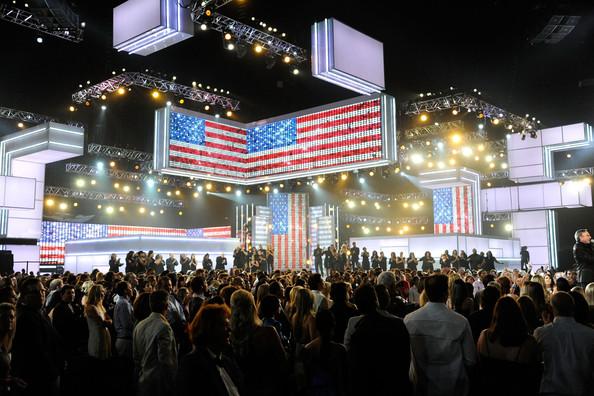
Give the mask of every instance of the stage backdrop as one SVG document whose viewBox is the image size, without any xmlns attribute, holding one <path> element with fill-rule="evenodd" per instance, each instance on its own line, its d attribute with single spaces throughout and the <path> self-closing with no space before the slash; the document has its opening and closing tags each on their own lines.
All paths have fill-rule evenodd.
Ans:
<svg viewBox="0 0 594 396">
<path fill-rule="evenodd" d="M 472 186 L 469 185 L 459 186 L 433 189 L 434 234 L 448 234 L 452 233 L 469 234 L 475 233 L 473 210 L 473 203 Z"/>
<path fill-rule="evenodd" d="M 395 102 L 392 97 L 377 94 L 353 99 L 296 113 L 251 123 L 244 124 L 172 106 L 157 110 L 155 117 L 155 145 L 154 166 L 159 172 L 248 185 L 268 181 L 283 180 L 324 173 L 386 165 L 396 161 L 396 133 Z"/>
<path fill-rule="evenodd" d="M 307 243 L 308 239 L 307 235 L 308 195 L 303 193 L 288 194 L 288 193 L 268 194 L 268 204 L 271 210 L 271 221 L 272 225 L 271 240 L 271 245 L 274 250 L 274 268 L 283 270 L 290 269 L 292 270 L 304 268 L 308 259 L 307 248 Z"/>
<path fill-rule="evenodd" d="M 40 248 L 40 271 L 48 270 L 47 265 L 64 264 L 65 241 L 123 236 L 183 236 L 201 238 L 231 238 L 231 226 L 189 229 L 184 229 L 153 227 L 148 227 L 113 225 L 43 221 L 42 224 L 42 234 L 38 244 Z"/>
</svg>

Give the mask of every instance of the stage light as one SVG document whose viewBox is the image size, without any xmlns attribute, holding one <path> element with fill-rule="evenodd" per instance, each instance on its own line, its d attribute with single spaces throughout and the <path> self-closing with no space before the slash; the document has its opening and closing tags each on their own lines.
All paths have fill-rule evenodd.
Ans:
<svg viewBox="0 0 594 396">
<path fill-rule="evenodd" d="M 428 121 L 429 118 L 427 114 L 421 114 L 419 118 L 419 119 L 421 122 L 425 122 Z"/>
<path fill-rule="evenodd" d="M 404 202 L 403 205 L 404 208 L 408 208 L 409 206 L 410 205 L 406 202 Z"/>
<path fill-rule="evenodd" d="M 108 97 L 104 94 L 103 93 L 100 97 L 101 100 L 106 100 L 107 98 Z"/>
<path fill-rule="evenodd" d="M 156 99 L 159 98 L 160 94 L 158 91 L 152 91 L 151 96 Z"/>
<path fill-rule="evenodd" d="M 412 209 L 416 211 L 417 209 L 418 211 L 420 207 L 419 204 L 415 203 L 412 204 Z"/>
<path fill-rule="evenodd" d="M 317 181 L 318 184 L 322 184 L 325 180 L 325 178 L 321 176 L 318 176 Z"/>
<path fill-rule="evenodd" d="M 345 228 L 346 227 L 348 229 L 352 226 L 350 224 L 346 224 Z"/>
<path fill-rule="evenodd" d="M 342 173 L 341 176 L 341 180 L 343 181 L 347 180 L 348 176 L 348 174 L 344 173 Z"/>
<path fill-rule="evenodd" d="M 453 109 L 452 112 L 453 115 L 457 115 L 458 114 L 458 110 L 457 109 Z"/>
<path fill-rule="evenodd" d="M 409 231 L 409 226 L 408 225 L 404 225 L 403 228 L 403 229 L 405 232 Z"/>
<path fill-rule="evenodd" d="M 434 165 L 433 162 L 428 162 L 427 164 L 428 168 L 433 168 Z"/>
<path fill-rule="evenodd" d="M 419 164 L 423 163 L 424 160 L 422 155 L 417 153 L 411 155 L 411 160 L 413 163 L 414 164 Z"/>
<path fill-rule="evenodd" d="M 202 187 L 201 185 L 197 187 L 197 191 L 200 192 L 204 191 L 203 190 L 203 185 Z"/>
<path fill-rule="evenodd" d="M 444 147 L 444 143 L 442 142 L 438 142 L 437 145 L 438 149 L 443 149 Z"/>
<path fill-rule="evenodd" d="M 234 43 L 228 43 L 226 47 L 227 49 L 227 50 L 231 51 L 235 49 L 235 47 Z"/>
<path fill-rule="evenodd" d="M 270 191 L 270 187 L 269 186 L 265 186 L 264 189 L 265 192 L 269 192 Z"/>
<path fill-rule="evenodd" d="M 484 125 L 482 124 L 478 124 L 478 129 L 480 130 L 484 129 Z"/>
<path fill-rule="evenodd" d="M 276 188 L 274 188 L 273 191 L 274 194 L 278 194 L 279 190 Z"/>
<path fill-rule="evenodd" d="M 319 184 L 315 182 L 313 184 L 312 182 L 312 187 L 314 190 L 318 190 L 319 188 Z"/>
<path fill-rule="evenodd" d="M 397 166 L 394 170 L 394 173 L 397 174 L 400 172 L 400 168 L 398 167 Z"/>
<path fill-rule="evenodd" d="M 368 228 L 364 227 L 363 229 L 363 233 L 367 235 L 370 232 Z"/>
<path fill-rule="evenodd" d="M 494 224 L 490 224 L 490 228 L 494 228 L 495 227 Z"/>
<path fill-rule="evenodd" d="M 365 206 L 366 205 L 366 201 L 365 200 L 361 200 L 360 202 L 362 206 Z"/>
<path fill-rule="evenodd" d="M 41 37 L 37 37 L 36 42 L 40 44 L 43 43 L 43 38 Z"/>
<path fill-rule="evenodd" d="M 295 68 L 293 70 L 293 74 L 296 75 L 298 75 L 300 73 L 299 69 Z"/>
<path fill-rule="evenodd" d="M 210 106 L 209 105 L 205 105 L 204 108 L 204 110 L 208 111 L 210 108 Z"/>
<path fill-rule="evenodd" d="M 232 36 L 230 33 L 225 33 L 224 37 L 226 41 L 227 40 L 231 40 Z"/>
<path fill-rule="evenodd" d="M 51 207 L 53 206 L 55 202 L 54 200 L 50 198 L 51 199 L 46 199 L 45 204 L 46 202 L 46 206 Z"/>
<path fill-rule="evenodd" d="M 119 212 L 124 212 L 125 210 L 126 209 L 122 206 L 119 207 Z"/>
<path fill-rule="evenodd" d="M 16 125 L 20 128 L 23 128 L 24 127 L 24 123 L 20 122 Z"/>
<path fill-rule="evenodd" d="M 492 122 L 494 125 L 498 125 L 500 121 L 499 120 L 498 118 L 494 118 Z"/>
<path fill-rule="evenodd" d="M 226 186 L 225 189 L 226 192 L 231 192 L 231 188 L 232 190 L 231 186 Z"/>
<path fill-rule="evenodd" d="M 509 223 L 505 225 L 505 230 L 509 232 L 513 230 L 513 225 Z"/>
<path fill-rule="evenodd" d="M 139 207 L 139 212 L 140 214 L 144 214 L 146 211 L 147 210 L 143 207 L 141 207 L 140 209 Z"/>
<path fill-rule="evenodd" d="M 159 212 L 160 214 L 164 214 L 164 210 L 162 208 Z"/>
<path fill-rule="evenodd" d="M 489 168 L 493 169 L 495 166 L 495 165 L 492 161 L 489 165 Z"/>
<path fill-rule="evenodd" d="M 123 190 L 124 192 L 128 192 L 130 191 L 130 187 L 126 185 L 124 187 L 123 185 Z"/>
<path fill-rule="evenodd" d="M 421 230 L 425 230 L 425 226 L 421 226 Z"/>
<path fill-rule="evenodd" d="M 205 187 L 206 187 L 207 191 L 213 190 L 212 189 L 212 185 L 211 183 L 207 183 Z"/>
<path fill-rule="evenodd" d="M 453 134 L 451 137 L 451 141 L 456 144 L 461 142 L 462 139 L 460 135 L 458 134 Z"/>
<path fill-rule="evenodd" d="M 439 161 L 437 164 L 438 168 L 442 169 L 446 166 L 445 165 L 443 161 Z"/>
<path fill-rule="evenodd" d="M 408 165 L 406 165 L 405 169 L 407 170 L 411 170 L 411 167 Z"/>
<path fill-rule="evenodd" d="M 106 213 L 111 214 L 114 212 L 114 208 L 111 206 L 109 206 L 105 208 L 106 212 Z"/>
<path fill-rule="evenodd" d="M 203 31 L 206 31 L 207 29 L 207 25 L 203 23 L 203 24 L 200 25 L 200 29 Z"/>
<path fill-rule="evenodd" d="M 102 209 L 102 205 L 100 204 L 98 204 L 97 207 L 97 209 Z"/>
<path fill-rule="evenodd" d="M 365 182 L 365 178 L 361 177 L 359 179 L 359 183 L 364 184 Z"/>
<path fill-rule="evenodd" d="M 254 51 L 257 53 L 261 53 L 263 51 L 263 47 L 262 46 L 258 44 L 258 46 L 257 44 L 254 48 Z"/>
<path fill-rule="evenodd" d="M 465 147 L 463 148 L 462 149 L 462 155 L 466 157 L 468 157 L 472 155 L 473 153 L 471 148 L 469 147 Z"/>
<path fill-rule="evenodd" d="M 477 146 L 477 150 L 480 152 L 482 152 L 486 149 L 485 148 L 484 144 L 480 144 Z"/>
<path fill-rule="evenodd" d="M 283 62 L 288 64 L 289 63 L 291 62 L 291 57 L 289 56 L 284 56 L 283 58 Z"/>
<path fill-rule="evenodd" d="M 101 108 L 102 111 L 104 111 L 108 108 L 107 107 L 106 105 L 102 105 Z"/>
<path fill-rule="evenodd" d="M 96 185 L 96 181 L 94 179 L 92 180 L 91 181 L 91 185 Z"/>
<path fill-rule="evenodd" d="M 176 190 L 175 193 L 176 196 L 178 196 L 182 193 L 178 190 Z"/>
<path fill-rule="evenodd" d="M 73 207 L 78 207 L 78 203 L 76 202 L 74 202 L 73 205 Z"/>
<path fill-rule="evenodd" d="M 405 233 L 404 232 L 401 228 L 401 230 L 399 230 L 399 234 L 401 235 Z"/>
<path fill-rule="evenodd" d="M 369 174 L 370 177 L 373 177 L 375 175 L 374 171 L 370 171 Z"/>
<path fill-rule="evenodd" d="M 114 188 L 118 189 L 120 187 L 119 183 L 115 182 L 117 183 L 114 183 Z"/>
<path fill-rule="evenodd" d="M 431 141 L 427 141 L 424 143 L 428 146 L 432 145 L 431 144 Z"/>
<path fill-rule="evenodd" d="M 381 205 L 377 202 L 375 202 L 374 205 L 377 210 L 380 210 L 381 209 Z"/>
<path fill-rule="evenodd" d="M 83 179 L 77 179 L 75 183 L 77 187 L 84 187 L 85 185 L 85 180 Z"/>
<path fill-rule="evenodd" d="M 501 166 L 502 169 L 507 169 L 508 167 L 507 163 L 502 163 Z"/>
<path fill-rule="evenodd" d="M 492 186 L 491 182 L 487 182 L 487 187 L 491 187 Z"/>
<path fill-rule="evenodd" d="M 456 164 L 456 160 L 452 158 L 448 160 L 449 165 L 451 165 L 452 166 Z"/>
<path fill-rule="evenodd" d="M 215 118 L 220 118 L 220 116 L 217 112 L 217 114 L 215 114 Z"/>
<path fill-rule="evenodd" d="M 229 111 L 226 112 L 226 116 L 228 117 L 232 117 L 233 116 L 233 112 L 229 110 Z"/>
<path fill-rule="evenodd" d="M 242 191 L 240 190 L 236 190 L 235 193 L 236 196 L 240 197 L 242 195 Z"/>
<path fill-rule="evenodd" d="M 70 105 L 68 109 L 69 109 L 70 112 L 73 112 L 77 109 L 72 105 Z"/>
<path fill-rule="evenodd" d="M 170 197 L 172 195 L 171 191 L 167 191 L 166 195 Z"/>
</svg>

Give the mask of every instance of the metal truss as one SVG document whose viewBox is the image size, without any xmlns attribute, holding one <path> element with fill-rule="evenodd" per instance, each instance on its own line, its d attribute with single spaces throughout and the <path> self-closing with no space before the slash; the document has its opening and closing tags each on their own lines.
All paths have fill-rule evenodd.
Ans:
<svg viewBox="0 0 594 396">
<path fill-rule="evenodd" d="M 189 186 L 187 185 L 188 181 L 187 180 L 169 176 L 166 177 L 167 183 L 163 183 L 160 177 L 146 173 L 135 172 L 113 169 L 102 170 L 94 166 L 76 163 L 67 163 L 65 166 L 66 173 L 71 173 L 90 177 L 103 176 L 107 175 L 110 178 L 132 182 L 144 182 L 150 180 L 174 187 L 194 187 L 196 183 L 194 182 Z"/>
<path fill-rule="evenodd" d="M 343 214 L 343 221 L 347 223 L 359 224 L 380 225 L 397 225 L 401 224 L 414 225 L 424 225 L 429 223 L 429 218 L 426 216 L 402 217 L 390 218 L 386 218 L 374 216 L 365 216 L 350 214 Z"/>
<path fill-rule="evenodd" d="M 137 86 L 149 89 L 154 89 L 164 93 L 170 93 L 178 97 L 198 102 L 207 103 L 214 105 L 218 105 L 226 109 L 234 110 L 238 110 L 240 101 L 189 86 L 187 86 L 143 73 L 137 72 L 125 72 L 99 83 L 88 87 L 76 92 L 72 96 L 72 100 L 77 103 L 82 103 L 87 100 L 100 98 L 103 94 L 115 92 L 121 87 Z"/>
<path fill-rule="evenodd" d="M 404 131 L 404 137 L 409 140 L 414 140 L 423 139 L 434 136 L 439 136 L 452 131 L 453 130 L 462 130 L 464 126 L 463 122 L 459 120 L 455 121 L 440 123 L 437 125 L 432 125 L 424 126 L 408 129 Z"/>
<path fill-rule="evenodd" d="M 307 61 L 307 51 L 278 37 L 213 11 L 212 16 L 208 17 L 205 12 L 210 8 L 212 10 L 228 3 L 230 0 L 197 0 L 191 4 L 192 9 L 191 13 L 192 19 L 195 23 L 206 23 L 213 30 L 223 33 L 231 33 L 238 42 L 244 42 L 252 45 L 258 44 L 268 51 L 280 56 L 290 55 L 297 63 L 302 63 Z"/>
<path fill-rule="evenodd" d="M 509 171 L 507 170 L 498 170 L 500 171 L 495 171 L 490 173 L 482 174 L 480 176 L 481 180 L 486 180 L 505 179 L 509 179 Z"/>
<path fill-rule="evenodd" d="M 61 122 L 48 116 L 30 112 L 3 107 L 0 107 L 0 118 L 16 120 L 34 124 L 39 124 L 45 122 L 51 121 L 56 122 Z M 78 122 L 69 121 L 65 122 L 69 125 L 79 127 L 84 129 L 84 124 Z"/>
<path fill-rule="evenodd" d="M 103 145 L 94 143 L 90 143 L 87 147 L 87 150 L 89 154 L 101 155 L 112 158 L 126 159 L 132 161 L 144 162 L 148 161 L 152 161 L 153 157 L 152 153 L 140 151 L 135 150 Z"/>
<path fill-rule="evenodd" d="M 482 215 L 482 220 L 486 222 L 508 221 L 511 221 L 511 213 L 507 212 L 495 213 L 484 212 Z"/>
<path fill-rule="evenodd" d="M 410 102 L 406 107 L 405 112 L 406 115 L 415 115 L 457 108 L 461 108 L 482 113 L 485 118 L 496 118 L 508 128 L 511 126 L 510 132 L 528 132 L 534 130 L 534 126 L 531 121 L 496 106 L 490 104 L 477 97 L 461 92 L 433 98 Z"/>
<path fill-rule="evenodd" d="M 544 27 L 541 32 L 532 39 L 530 43 L 534 45 L 535 44 L 543 43 L 548 44 L 556 44 L 562 40 L 575 29 L 581 18 L 581 16 L 558 15 L 553 15 Z"/>
<path fill-rule="evenodd" d="M 580 168 L 561 170 L 557 170 L 555 173 L 556 178 L 565 179 L 576 177 L 585 176 L 594 176 L 594 167 L 587 167 L 585 168 Z"/>
<path fill-rule="evenodd" d="M 73 42 L 82 42 L 83 30 L 78 22 L 78 16 L 69 7 L 65 2 L 54 0 L 50 3 L 54 3 L 51 8 L 41 9 L 36 10 L 35 14 L 27 10 L 20 9 L 6 4 L 0 4 L 0 19 L 53 36 Z"/>
<path fill-rule="evenodd" d="M 122 203 L 144 204 L 145 205 L 157 207 L 170 207 L 179 208 L 183 206 L 183 201 L 163 198 L 153 199 L 142 196 L 137 196 L 124 194 L 86 191 L 74 190 L 65 187 L 53 186 L 45 186 L 45 195 L 50 196 L 57 196 L 67 198 L 81 199 L 99 201 L 110 201 Z"/>
<path fill-rule="evenodd" d="M 423 192 L 404 193 L 392 194 L 386 194 L 356 190 L 352 190 L 348 189 L 343 191 L 347 198 L 353 198 L 366 199 L 376 201 L 383 201 L 385 202 L 390 201 L 409 200 L 424 199 L 429 198 L 429 195 Z"/>
</svg>

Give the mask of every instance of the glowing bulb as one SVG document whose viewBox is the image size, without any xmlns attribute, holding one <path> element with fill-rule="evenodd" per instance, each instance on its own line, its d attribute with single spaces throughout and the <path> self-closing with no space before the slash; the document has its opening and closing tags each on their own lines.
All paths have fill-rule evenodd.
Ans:
<svg viewBox="0 0 594 396">
<path fill-rule="evenodd" d="M 469 147 L 464 147 L 462 150 L 462 155 L 466 157 L 468 157 L 472 155 L 472 149 Z"/>
<path fill-rule="evenodd" d="M 146 211 L 147 210 L 143 207 L 141 207 L 140 209 L 139 207 L 139 212 L 140 214 L 144 214 Z"/>
<path fill-rule="evenodd" d="M 419 121 L 425 122 L 429 119 L 428 115 L 424 114 L 421 114 L 419 118 L 421 120 Z"/>
<path fill-rule="evenodd" d="M 231 192 L 231 188 L 232 190 L 231 186 L 226 186 L 225 189 L 226 192 Z"/>
<path fill-rule="evenodd" d="M 409 205 L 406 201 L 404 204 L 403 202 L 403 207 L 406 208 L 410 207 L 409 206 Z"/>
<path fill-rule="evenodd" d="M 123 95 L 127 92 L 126 91 L 123 87 L 119 87 L 121 88 L 118 88 L 117 92 L 119 95 Z"/>
<path fill-rule="evenodd" d="M 50 198 L 51 199 L 47 199 L 46 202 L 46 206 L 51 207 L 53 206 L 55 202 L 54 200 Z"/>
<path fill-rule="evenodd" d="M 452 166 L 456 164 L 456 160 L 452 158 L 453 159 L 449 159 L 448 164 Z"/>
<path fill-rule="evenodd" d="M 126 185 L 123 187 L 123 191 L 125 192 L 129 192 L 130 191 L 130 187 Z"/>
<path fill-rule="evenodd" d="M 116 163 L 113 161 L 111 161 L 109 165 L 111 166 L 109 167 L 115 167 Z"/>
<path fill-rule="evenodd" d="M 263 51 L 263 47 L 260 45 L 256 45 L 254 49 L 256 53 L 261 53 Z"/>
<path fill-rule="evenodd" d="M 411 155 L 411 160 L 413 163 L 414 164 L 419 164 L 423 163 L 424 160 L 422 155 L 417 153 Z"/>
<path fill-rule="evenodd" d="M 505 230 L 509 232 L 513 230 L 513 225 L 509 223 L 505 225 Z"/>
<path fill-rule="evenodd" d="M 114 208 L 110 206 L 106 208 L 106 213 L 111 214 L 114 212 Z"/>
<path fill-rule="evenodd" d="M 344 174 L 341 174 L 341 180 L 343 181 L 347 180 L 348 176 L 346 173 L 342 173 Z"/>
<path fill-rule="evenodd" d="M 461 136 L 459 134 L 455 134 L 451 136 L 451 140 L 452 142 L 457 144 L 458 143 L 461 141 Z"/>
<path fill-rule="evenodd" d="M 508 167 L 507 163 L 502 163 L 501 166 L 502 169 L 507 169 Z"/>
<path fill-rule="evenodd" d="M 154 99 L 159 98 L 160 94 L 158 91 L 153 91 L 151 94 Z"/>
<path fill-rule="evenodd" d="M 126 209 L 122 206 L 119 207 L 119 212 L 124 212 L 125 210 Z"/>
<path fill-rule="evenodd" d="M 212 184 L 211 183 L 207 183 L 206 186 L 206 188 L 209 192 L 212 188 Z"/>
<path fill-rule="evenodd" d="M 120 187 L 119 183 L 115 182 L 117 183 L 114 183 L 114 188 L 118 189 Z"/>
</svg>

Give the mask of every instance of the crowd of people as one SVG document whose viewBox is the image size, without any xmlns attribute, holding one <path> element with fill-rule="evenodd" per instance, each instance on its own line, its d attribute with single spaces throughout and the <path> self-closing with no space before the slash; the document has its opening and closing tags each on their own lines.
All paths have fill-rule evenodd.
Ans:
<svg viewBox="0 0 594 396">
<path fill-rule="evenodd" d="M 160 255 L 130 252 L 124 265 L 113 255 L 107 272 L 29 276 L 21 272 L 0 278 L 0 395 L 136 394 L 141 395 L 414 395 L 591 395 L 594 388 L 594 283 L 579 286 L 573 272 L 561 273 L 507 269 L 498 272 L 489 264 L 492 254 L 479 258 L 445 251 L 438 261 L 427 258 L 420 267 L 393 253 L 388 261 L 382 253 L 365 259 L 366 248 L 360 253 L 361 263 L 353 265 L 354 247 L 347 250 L 344 267 L 320 265 L 325 274 L 310 269 L 282 271 L 267 266 L 257 272 L 235 260 L 232 268 L 208 265 L 196 265 L 196 257 L 184 255 L 179 264 L 173 254 L 164 263 Z"/>
</svg>

